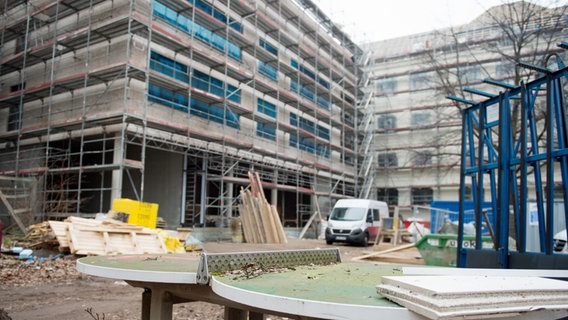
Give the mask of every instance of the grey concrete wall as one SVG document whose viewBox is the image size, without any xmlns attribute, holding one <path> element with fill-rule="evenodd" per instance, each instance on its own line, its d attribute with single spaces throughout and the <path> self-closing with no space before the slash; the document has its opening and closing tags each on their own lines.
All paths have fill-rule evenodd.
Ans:
<svg viewBox="0 0 568 320">
<path fill-rule="evenodd" d="M 158 216 L 163 218 L 166 222 L 168 228 L 177 228 L 180 224 L 181 208 L 183 165 L 183 155 L 159 150 L 147 148 L 146 151 L 145 170 L 144 185 L 144 202 L 159 203 Z"/>
</svg>

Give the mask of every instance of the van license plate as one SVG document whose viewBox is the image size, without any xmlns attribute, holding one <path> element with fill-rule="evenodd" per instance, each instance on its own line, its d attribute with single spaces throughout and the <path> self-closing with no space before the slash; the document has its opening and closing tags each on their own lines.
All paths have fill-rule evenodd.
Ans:
<svg viewBox="0 0 568 320">
<path fill-rule="evenodd" d="M 336 240 L 346 240 L 347 239 L 346 236 L 338 236 L 337 235 Z"/>
</svg>

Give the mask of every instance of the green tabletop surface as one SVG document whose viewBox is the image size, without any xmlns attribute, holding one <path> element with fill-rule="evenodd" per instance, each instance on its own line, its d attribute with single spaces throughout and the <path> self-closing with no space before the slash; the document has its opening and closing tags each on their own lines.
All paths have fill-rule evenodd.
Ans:
<svg viewBox="0 0 568 320">
<path fill-rule="evenodd" d="M 397 266 L 378 265 L 365 263 L 339 263 L 325 266 L 303 266 L 290 269 L 262 272 L 256 276 L 248 275 L 244 273 L 235 274 L 215 275 L 215 280 L 230 286 L 253 292 L 284 297 L 334 303 L 361 305 L 389 307 L 401 307 L 379 296 L 376 291 L 376 286 L 381 283 L 381 276 L 402 275 L 402 268 Z"/>
<path fill-rule="evenodd" d="M 199 254 L 173 254 L 155 255 L 157 254 L 145 255 L 129 255 L 107 256 L 93 256 L 81 258 L 80 261 L 83 264 L 105 268 L 124 269 L 128 270 L 143 271 L 168 272 L 181 272 L 196 273 L 198 268 L 200 256 Z"/>
</svg>

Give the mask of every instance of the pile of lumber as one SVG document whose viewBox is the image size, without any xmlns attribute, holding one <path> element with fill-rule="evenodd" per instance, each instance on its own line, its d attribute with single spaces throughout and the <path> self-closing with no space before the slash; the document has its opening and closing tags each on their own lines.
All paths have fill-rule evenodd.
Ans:
<svg viewBox="0 0 568 320">
<path fill-rule="evenodd" d="M 156 230 L 131 224 L 126 223 L 109 218 L 101 220 L 88 219 L 76 217 L 69 217 L 64 221 L 49 221 L 49 224 L 59 242 L 60 250 L 65 251 L 69 250 L 72 254 L 83 255 L 105 255 L 128 254 L 158 254 L 167 253 L 166 246 Z"/>
<path fill-rule="evenodd" d="M 241 204 L 239 204 L 239 209 L 245 241 L 249 243 L 286 243 L 287 241 L 282 224 L 275 206 L 270 205 L 266 199 L 258 173 L 253 173 L 249 171 L 250 188 L 242 189 L 240 193 L 241 197 Z"/>
</svg>

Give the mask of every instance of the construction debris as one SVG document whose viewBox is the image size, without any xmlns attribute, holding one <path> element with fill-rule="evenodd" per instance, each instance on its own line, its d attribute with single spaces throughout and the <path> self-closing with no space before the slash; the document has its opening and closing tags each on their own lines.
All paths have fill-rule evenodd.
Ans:
<svg viewBox="0 0 568 320">
<path fill-rule="evenodd" d="M 414 243 L 407 243 L 399 246 L 387 248 L 380 251 L 374 252 L 364 255 L 352 258 L 352 261 L 368 260 L 372 260 L 374 262 L 386 262 L 393 263 L 412 264 L 416 264 L 423 265 L 424 261 L 416 248 Z"/>
<path fill-rule="evenodd" d="M 287 241 L 282 224 L 275 206 L 271 206 L 266 199 L 258 173 L 249 172 L 250 189 L 241 189 L 241 204 L 239 204 L 239 209 L 245 241 L 249 243 L 286 243 Z"/>
</svg>

